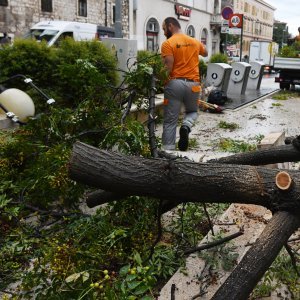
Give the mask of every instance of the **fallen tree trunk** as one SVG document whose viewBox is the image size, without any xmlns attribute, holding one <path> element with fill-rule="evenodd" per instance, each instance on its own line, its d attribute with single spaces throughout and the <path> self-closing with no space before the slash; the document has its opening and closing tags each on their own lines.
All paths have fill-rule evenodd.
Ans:
<svg viewBox="0 0 300 300">
<path fill-rule="evenodd" d="M 140 157 L 127 156 L 117 153 L 101 150 L 79 142 L 74 145 L 69 167 L 69 173 L 71 178 L 80 182 L 122 195 L 130 195 L 151 196 L 165 201 L 169 207 L 174 206 L 181 202 L 235 203 L 254 204 L 262 205 L 276 212 L 274 217 L 254 244 L 215 295 L 213 299 L 217 300 L 246 299 L 278 254 L 280 250 L 292 234 L 300 225 L 300 172 L 294 171 L 287 172 L 263 167 L 245 166 L 229 164 L 196 163 L 185 160 L 179 160 L 147 159 Z"/>
<path fill-rule="evenodd" d="M 300 211 L 300 172 L 294 171 L 288 171 L 293 182 L 290 189 L 286 191 L 280 190 L 275 183 L 278 170 L 261 167 L 204 163 L 199 164 L 194 162 L 177 160 L 148 159 L 132 156 L 126 156 L 119 153 L 101 150 L 79 142 L 74 145 L 69 167 L 70 178 L 91 186 L 98 187 L 104 190 L 120 194 L 131 195 L 148 196 L 173 202 L 177 204 L 183 202 L 234 203 L 255 204 L 265 206 L 273 211 L 282 210 Z"/>
<path fill-rule="evenodd" d="M 299 142 L 299 138 L 293 138 L 289 144 L 271 148 L 269 149 L 264 149 L 251 152 L 246 152 L 207 161 L 210 163 L 235 164 L 246 165 L 264 165 L 283 162 L 292 162 L 300 160 L 300 150 L 298 146 Z M 118 200 L 123 199 L 129 195 L 124 195 L 116 194 L 112 192 L 108 192 L 100 190 L 87 195 L 86 204 L 90 207 L 94 207 L 101 204 Z M 184 161 L 188 161 L 188 159 L 184 157 L 183 158 L 179 158 L 172 154 L 161 151 L 159 151 L 158 156 L 162 158 L 173 159 L 179 159 Z M 174 207 L 169 203 L 162 206 L 164 212 Z"/>
<path fill-rule="evenodd" d="M 287 242 L 289 238 L 300 225 L 300 217 L 287 212 L 282 211 L 276 213 L 257 240 L 244 256 L 241 261 L 223 284 L 218 290 L 212 298 L 212 300 L 242 300 L 247 299 L 250 294 L 264 274 L 268 269 L 279 253 L 282 248 Z"/>
</svg>

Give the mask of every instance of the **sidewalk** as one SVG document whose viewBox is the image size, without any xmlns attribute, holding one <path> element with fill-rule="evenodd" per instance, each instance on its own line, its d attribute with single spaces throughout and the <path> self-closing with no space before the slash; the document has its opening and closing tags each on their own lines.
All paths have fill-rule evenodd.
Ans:
<svg viewBox="0 0 300 300">
<path fill-rule="evenodd" d="M 300 116 L 300 98 L 295 98 L 287 100 L 275 100 L 268 96 L 267 98 L 253 102 L 248 105 L 235 110 L 224 110 L 222 114 L 217 114 L 200 111 L 198 119 L 190 134 L 190 144 L 194 147 L 191 147 L 185 152 L 176 151 L 175 154 L 190 157 L 195 161 L 199 162 L 199 160 L 204 161 L 214 158 L 233 154 L 226 152 L 222 152 L 217 146 L 220 140 L 227 138 L 235 140 L 241 140 L 248 143 L 255 144 L 261 135 L 265 136 L 273 132 L 284 132 L 286 137 L 300 134 L 299 122 Z M 219 128 L 219 122 L 236 123 L 239 127 L 233 130 Z M 162 131 L 162 125 L 158 125 L 156 135 L 161 137 Z M 179 138 L 179 125 L 177 131 L 177 142 Z"/>
<path fill-rule="evenodd" d="M 199 118 L 190 135 L 193 147 L 186 152 L 177 151 L 173 153 L 180 156 L 186 156 L 196 162 L 204 162 L 210 159 L 234 154 L 233 153 L 223 152 L 217 147 L 218 143 L 221 139 L 228 138 L 236 140 L 241 140 L 247 143 L 256 144 L 258 136 L 268 136 L 272 133 L 277 132 L 283 132 L 286 136 L 292 136 L 299 135 L 300 103 L 300 98 L 296 98 L 287 100 L 273 100 L 270 95 L 264 99 L 253 102 L 248 105 L 235 110 L 226 110 L 221 114 L 214 114 L 207 112 L 200 112 Z M 184 273 L 178 270 L 161 290 L 159 300 L 170 300 L 172 295 L 175 299 L 186 300 L 190 300 L 201 292 L 205 293 L 196 299 L 205 299 L 209 300 L 229 275 L 231 271 L 217 270 L 214 283 L 208 283 L 210 276 L 205 261 L 199 258 L 196 253 L 189 256 L 186 260 L 186 268 Z M 250 244 L 254 242 L 263 230 L 267 222 L 271 217 L 271 213 L 264 207 L 252 205 L 232 204 L 219 220 L 224 225 L 214 225 L 214 232 L 226 231 L 226 235 L 233 233 L 238 231 L 240 226 L 244 226 L 244 234 L 232 242 L 239 256 L 237 261 L 240 261 L 243 256 L 248 250 Z M 286 287 L 283 286 L 275 291 L 267 299 L 277 300 L 282 299 L 281 295 L 285 295 L 289 300 L 291 296 Z M 217 125 L 222 121 L 229 123 L 235 123 L 239 126 L 236 130 L 222 129 Z M 210 232 L 201 242 L 200 244 L 206 243 L 212 239 Z M 161 134 L 162 129 L 160 125 L 156 134 Z M 236 223 L 236 225 L 225 225 L 227 224 Z M 295 165 L 298 170 L 300 165 Z"/>
</svg>

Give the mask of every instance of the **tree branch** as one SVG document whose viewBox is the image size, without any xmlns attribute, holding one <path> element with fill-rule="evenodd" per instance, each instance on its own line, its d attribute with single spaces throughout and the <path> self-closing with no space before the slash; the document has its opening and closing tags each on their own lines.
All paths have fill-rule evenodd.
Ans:
<svg viewBox="0 0 300 300">
<path fill-rule="evenodd" d="M 220 245 L 231 240 L 240 236 L 244 234 L 243 230 L 241 230 L 235 233 L 225 237 L 213 242 L 201 245 L 197 247 L 184 251 L 184 255 L 188 255 L 198 251 L 203 251 L 201 250 L 209 249 L 216 246 Z"/>
<path fill-rule="evenodd" d="M 212 298 L 212 300 L 241 300 L 248 299 L 248 297 L 259 281 L 275 259 L 282 248 L 287 242 L 289 238 L 300 225 L 300 217 L 287 212 L 282 211 L 275 214 L 259 237 L 253 245 L 248 251 L 224 283 L 215 294 Z"/>
</svg>

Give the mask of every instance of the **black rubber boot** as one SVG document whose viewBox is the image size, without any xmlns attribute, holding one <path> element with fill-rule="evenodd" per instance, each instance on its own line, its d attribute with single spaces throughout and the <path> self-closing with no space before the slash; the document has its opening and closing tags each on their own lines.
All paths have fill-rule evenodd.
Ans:
<svg viewBox="0 0 300 300">
<path fill-rule="evenodd" d="M 186 151 L 188 149 L 189 141 L 189 136 L 190 130 L 188 126 L 184 125 L 182 126 L 181 126 L 179 131 L 180 137 L 178 144 L 178 147 L 180 151 Z"/>
</svg>

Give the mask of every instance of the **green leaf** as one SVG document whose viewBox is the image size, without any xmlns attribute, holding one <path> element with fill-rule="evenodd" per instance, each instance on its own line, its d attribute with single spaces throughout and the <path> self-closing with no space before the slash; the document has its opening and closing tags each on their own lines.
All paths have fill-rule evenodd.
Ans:
<svg viewBox="0 0 300 300">
<path fill-rule="evenodd" d="M 126 276 L 127 275 L 130 268 L 130 265 L 126 265 L 122 267 L 119 272 L 120 276 Z"/>
<path fill-rule="evenodd" d="M 67 277 L 65 281 L 68 283 L 77 281 L 78 279 L 79 277 L 80 279 L 81 273 L 75 273 Z"/>
<path fill-rule="evenodd" d="M 125 282 L 122 282 L 121 287 L 121 291 L 125 294 L 126 293 Z"/>
<path fill-rule="evenodd" d="M 82 282 L 84 282 L 88 280 L 90 276 L 88 272 L 86 271 L 81 272 L 82 274 L 81 273 L 82 278 Z"/>
<path fill-rule="evenodd" d="M 136 279 L 138 275 L 136 274 L 129 274 L 126 276 L 126 280 L 131 281 L 135 279 L 135 277 Z"/>
<path fill-rule="evenodd" d="M 142 261 L 139 253 L 137 251 L 134 255 L 134 260 L 140 265 L 142 265 Z"/>
<path fill-rule="evenodd" d="M 6 206 L 10 201 L 11 200 L 7 199 L 5 195 L 0 195 L 0 208 L 2 208 Z"/>
<path fill-rule="evenodd" d="M 143 284 L 139 286 L 134 292 L 135 295 L 139 295 L 143 294 L 147 291 L 149 290 L 149 286 L 148 286 L 144 284 Z M 152 299 L 151 297 L 150 299 Z"/>
<path fill-rule="evenodd" d="M 127 283 L 129 289 L 132 290 L 136 288 L 137 286 L 141 284 L 141 281 L 131 281 Z"/>
<path fill-rule="evenodd" d="M 88 280 L 90 275 L 89 274 L 87 271 L 81 271 L 83 272 L 75 273 L 67 277 L 65 281 L 68 283 L 77 281 L 80 277 L 82 277 L 82 281 L 84 282 Z"/>
</svg>

